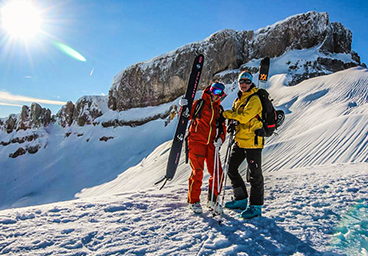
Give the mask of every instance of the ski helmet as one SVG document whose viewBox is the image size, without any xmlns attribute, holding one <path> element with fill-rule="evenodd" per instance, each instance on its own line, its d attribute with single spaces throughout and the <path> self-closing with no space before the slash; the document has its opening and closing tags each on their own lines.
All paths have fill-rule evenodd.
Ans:
<svg viewBox="0 0 368 256">
<path fill-rule="evenodd" d="M 222 83 L 216 82 L 211 85 L 210 90 L 213 94 L 217 95 L 222 96 L 225 94 L 224 91 L 225 87 Z"/>
<path fill-rule="evenodd" d="M 244 71 L 240 73 L 238 79 L 238 81 L 243 80 L 241 79 L 246 80 L 250 80 L 252 82 L 253 77 L 251 73 L 247 71 Z"/>
</svg>

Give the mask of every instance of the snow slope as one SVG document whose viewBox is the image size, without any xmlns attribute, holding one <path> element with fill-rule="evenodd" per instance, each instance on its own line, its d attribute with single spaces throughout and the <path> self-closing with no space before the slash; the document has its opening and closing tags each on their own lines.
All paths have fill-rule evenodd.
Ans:
<svg viewBox="0 0 368 256">
<path fill-rule="evenodd" d="M 279 135 L 268 138 L 263 155 L 263 166 L 264 172 L 277 171 L 281 169 L 290 169 L 342 163 L 361 162 L 368 163 L 368 70 L 363 68 L 354 68 L 329 75 L 310 79 L 292 87 L 284 85 L 285 75 L 274 75 L 270 80 L 270 85 L 268 89 L 278 109 L 283 109 L 286 113 L 286 120 L 283 126 L 277 131 Z M 108 194 L 135 189 L 142 189 L 152 186 L 153 182 L 160 179 L 165 173 L 167 159 L 169 154 L 170 142 L 166 142 L 155 149 L 153 153 L 136 166 L 129 169 L 120 175 L 117 179 L 99 186 L 83 190 L 78 196 L 81 197 Z M 191 171 L 189 165 L 185 164 L 184 153 L 180 161 L 176 175 L 171 183 L 176 185 L 186 183 Z M 226 109 L 230 108 L 236 94 L 236 89 L 227 96 L 223 104 Z M 221 151 L 223 159 L 225 155 L 226 147 L 222 146 Z M 245 170 L 247 165 L 242 165 L 241 169 Z M 150 176 L 148 180 L 143 176 Z"/>
<path fill-rule="evenodd" d="M 299 255 L 368 255 L 368 190 L 368 163 L 350 163 L 292 169 L 265 174 L 266 186 L 264 214 L 261 218 L 245 221 L 238 218 L 238 212 L 225 210 L 221 226 L 206 209 L 202 215 L 196 215 L 186 208 L 186 184 L 175 185 L 169 184 L 165 189 L 160 191 L 153 187 L 139 190 L 37 206 L 0 211 L 0 255 L 9 255 Z M 202 201 L 207 197 L 203 187 Z M 226 201 L 231 196 L 227 188 Z"/>
<path fill-rule="evenodd" d="M 0 166 L 0 254 L 15 255 L 250 255 L 368 255 L 368 120 L 368 70 L 363 68 L 351 69 L 307 80 L 293 87 L 286 86 L 288 79 L 281 70 L 273 69 L 272 76 L 267 87 L 277 107 L 287 112 L 285 124 L 278 131 L 279 135 L 269 138 L 263 156 L 263 165 L 266 187 L 264 214 L 262 218 L 246 221 L 239 220 L 237 212 L 225 211 L 222 226 L 207 211 L 201 216 L 193 215 L 186 207 L 187 180 L 191 170 L 182 157 L 175 177 L 161 192 L 152 184 L 164 175 L 172 136 L 177 119 L 165 127 L 165 120 L 157 120 L 138 127 L 103 128 L 99 126 L 70 127 L 65 130 L 55 124 L 38 131 L 43 147 L 34 155 L 27 154 L 16 159 L 7 158 L 7 154 L 18 147 L 13 144 L 0 148 Z M 130 118 L 134 115 L 147 117 L 149 112 L 158 113 L 169 105 L 155 109 L 136 109 L 119 115 L 119 119 Z M 223 103 L 225 109 L 229 109 L 236 95 L 236 85 L 227 84 L 228 95 Z M 206 197 L 208 175 L 205 174 L 202 197 L 204 202 Z M 225 201 L 231 198 L 230 190 L 228 186 Z M 1 133 L 0 140 L 6 140 L 9 135 Z M 112 137 L 106 141 L 100 141 L 101 136 Z M 224 158 L 225 145 L 221 152 Z M 106 115 L 117 115 L 109 111 Z"/>
<path fill-rule="evenodd" d="M 115 120 L 124 122 L 148 119 L 169 111 L 172 105 L 177 104 L 178 100 L 156 107 L 138 108 L 120 112 L 112 111 L 107 108 L 107 97 L 83 97 L 91 100 L 104 114 L 95 120 L 99 125 L 88 125 L 81 127 L 74 125 L 64 129 L 55 122 L 44 129 L 20 131 L 12 133 L 0 132 L 0 141 L 6 142 L 21 137 L 38 135 L 37 142 L 12 143 L 6 146 L 0 146 L 0 196 L 0 209 L 41 204 L 73 199 L 76 194 L 92 194 L 88 188 L 103 187 L 103 191 L 110 191 L 108 182 L 117 183 L 114 188 L 125 189 L 148 186 L 136 175 L 137 185 L 115 179 L 129 168 L 137 165 L 155 149 L 172 138 L 177 120 L 176 118 L 165 127 L 167 120 L 160 119 L 135 127 L 115 127 L 103 128 L 101 123 Z M 276 104 L 288 112 L 284 131 L 280 129 L 280 136 L 271 139 L 268 143 L 269 148 L 279 146 L 286 154 L 270 158 L 266 149 L 264 162 L 267 170 L 276 170 L 281 167 L 304 166 L 308 163 L 321 164 L 328 162 L 346 162 L 356 148 L 359 162 L 364 156 L 365 144 L 359 142 L 365 139 L 364 121 L 359 123 L 360 115 L 365 113 L 364 101 L 357 99 L 360 95 L 367 95 L 365 84 L 367 80 L 364 69 L 351 69 L 336 76 L 342 85 L 334 86 L 335 75 L 325 82 L 326 77 L 309 80 L 295 87 L 284 86 L 290 79 L 288 74 L 289 62 L 300 65 L 296 72 L 302 72 L 304 63 L 314 60 L 318 57 L 328 58 L 316 47 L 311 49 L 295 50 L 271 60 L 271 82 L 265 87 L 269 88 Z M 292 142 L 291 137 L 295 137 L 300 131 L 314 132 L 310 129 L 318 120 L 319 115 L 315 115 L 313 109 L 323 108 L 330 104 L 331 112 L 325 112 L 328 116 L 324 120 L 331 120 L 339 115 L 341 119 L 334 119 L 334 122 L 341 122 L 334 127 L 339 130 L 340 135 L 333 135 L 327 122 L 324 122 L 330 145 L 335 142 L 334 138 L 341 135 L 343 137 L 354 124 L 353 115 L 347 115 L 351 111 L 358 111 L 357 121 L 360 126 L 351 130 L 352 135 L 360 136 L 355 142 L 363 148 L 349 146 L 353 138 L 346 144 L 341 143 L 343 152 L 346 147 L 350 148 L 344 155 L 332 153 L 335 157 L 322 158 L 331 151 L 315 154 L 318 159 L 311 159 L 310 155 L 301 162 L 306 149 L 295 158 L 288 148 Z M 163 154 L 152 170 L 152 179 L 156 180 L 163 175 L 166 165 L 167 154 Z M 7 157 L 21 147 L 34 147 L 40 145 L 39 151 L 35 155 L 27 154 L 14 159 Z M 231 108 L 232 101 L 236 96 L 237 84 L 227 84 L 228 97 L 224 100 L 223 105 L 226 109 Z M 181 166 L 184 172 L 179 171 L 174 181 L 180 183 L 187 179 L 189 170 L 187 166 Z M 258 66 L 260 60 L 252 60 L 247 66 Z M 331 57 L 344 60 L 348 57 L 341 55 Z M 346 131 L 339 129 L 343 122 L 345 125 Z M 301 112 L 306 106 L 309 110 L 306 114 Z M 321 143 L 318 138 L 312 144 Z M 308 123 L 309 127 L 305 127 L 304 119 Z M 322 147 L 318 147 L 321 152 L 327 144 Z M 137 174 L 143 173 L 138 167 Z M 343 118 L 350 118 L 347 123 Z M 294 144 L 302 145 L 296 140 Z M 257 84 L 257 73 L 254 80 Z M 310 80 L 317 83 L 309 84 Z M 317 89 L 307 89 L 314 86 Z M 288 138 L 286 143 L 281 142 Z M 237 72 L 237 70 L 226 72 Z"/>
</svg>

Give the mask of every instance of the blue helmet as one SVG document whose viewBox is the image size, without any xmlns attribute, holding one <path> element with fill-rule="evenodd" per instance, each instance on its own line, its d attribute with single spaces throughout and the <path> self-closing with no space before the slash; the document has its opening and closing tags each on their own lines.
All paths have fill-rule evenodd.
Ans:
<svg viewBox="0 0 368 256">
<path fill-rule="evenodd" d="M 238 81 L 243 80 L 241 79 L 247 80 L 247 79 L 251 81 L 251 83 L 253 78 L 252 74 L 247 71 L 244 71 L 240 73 L 238 79 Z"/>
<path fill-rule="evenodd" d="M 224 93 L 225 87 L 222 83 L 216 82 L 211 85 L 210 90 L 212 93 L 216 95 L 222 96 L 226 93 Z"/>
</svg>

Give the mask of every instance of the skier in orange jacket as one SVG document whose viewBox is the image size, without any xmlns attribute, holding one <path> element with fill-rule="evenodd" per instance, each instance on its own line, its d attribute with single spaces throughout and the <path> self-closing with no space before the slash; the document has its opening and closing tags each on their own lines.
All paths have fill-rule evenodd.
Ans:
<svg viewBox="0 0 368 256">
<path fill-rule="evenodd" d="M 215 161 L 215 153 L 220 147 L 225 140 L 226 130 L 223 117 L 221 117 L 222 108 L 220 104 L 221 97 L 225 95 L 224 91 L 225 87 L 222 83 L 215 83 L 205 89 L 202 95 L 201 99 L 194 101 L 190 117 L 191 122 L 189 128 L 188 139 L 189 159 L 192 172 L 189 180 L 188 201 L 189 207 L 196 213 L 202 213 L 202 208 L 200 202 L 200 197 L 204 166 L 204 162 L 206 161 L 207 168 L 210 175 L 209 184 L 208 202 L 207 206 L 218 214 L 222 213 L 222 207 L 217 203 L 217 198 L 221 191 L 221 186 L 222 180 L 218 180 L 222 178 L 222 171 L 220 159 Z M 187 105 L 183 98 L 179 105 Z M 215 170 L 215 162 L 218 161 L 216 165 L 219 170 Z M 213 181 L 214 175 L 216 180 Z"/>
</svg>

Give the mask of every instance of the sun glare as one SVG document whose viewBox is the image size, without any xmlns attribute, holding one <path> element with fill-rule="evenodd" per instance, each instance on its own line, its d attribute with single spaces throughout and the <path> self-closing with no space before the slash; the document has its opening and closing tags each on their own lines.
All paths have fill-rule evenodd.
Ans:
<svg viewBox="0 0 368 256">
<path fill-rule="evenodd" d="M 28 39 L 35 36 L 41 29 L 41 22 L 42 24 L 41 16 L 39 10 L 33 5 L 31 1 L 23 0 L 14 0 L 9 2 L 3 7 L 1 9 L 1 26 L 11 37 L 23 39 Z"/>
</svg>

